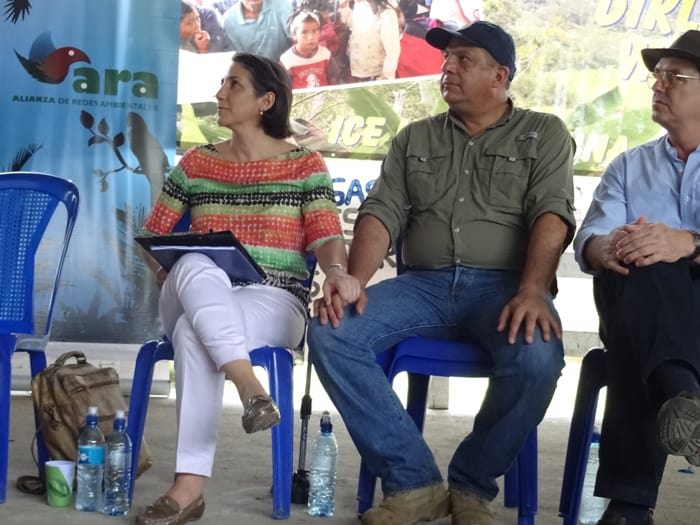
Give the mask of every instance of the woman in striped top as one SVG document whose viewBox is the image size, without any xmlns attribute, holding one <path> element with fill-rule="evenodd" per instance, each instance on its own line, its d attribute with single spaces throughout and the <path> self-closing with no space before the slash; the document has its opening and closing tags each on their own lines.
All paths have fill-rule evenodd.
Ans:
<svg viewBox="0 0 700 525">
<path fill-rule="evenodd" d="M 196 147 L 186 152 L 170 175 L 143 227 L 151 234 L 168 234 L 186 211 L 191 214 L 191 231 L 232 230 L 267 275 L 263 283 L 231 283 L 225 272 L 204 255 L 193 253 L 181 257 L 168 274 L 149 255 L 147 259 L 161 289 L 159 312 L 166 332 L 175 349 L 178 428 L 175 479 L 167 493 L 140 513 L 136 522 L 143 525 L 174 525 L 200 518 L 204 510 L 203 492 L 206 479 L 211 476 L 225 378 L 233 380 L 244 406 L 242 420 L 245 431 L 249 433 L 269 428 L 279 422 L 279 410 L 255 376 L 247 352 L 265 345 L 295 348 L 302 339 L 306 322 L 309 291 L 301 282 L 307 277 L 306 252 L 312 251 L 325 274 L 324 295 L 329 298 L 335 290 L 347 302 L 358 300 L 360 283 L 346 272 L 347 256 L 330 177 L 322 155 L 297 146 L 288 140 L 291 134 L 289 122 L 292 95 L 288 74 L 280 64 L 254 54 L 236 54 L 217 94 L 219 125 L 232 129 L 232 139 L 219 143 Z"/>
</svg>

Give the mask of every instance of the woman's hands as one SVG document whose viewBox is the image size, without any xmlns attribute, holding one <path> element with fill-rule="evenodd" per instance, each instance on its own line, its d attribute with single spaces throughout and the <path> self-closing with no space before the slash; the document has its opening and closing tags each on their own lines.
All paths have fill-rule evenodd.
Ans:
<svg viewBox="0 0 700 525">
<path fill-rule="evenodd" d="M 168 275 L 168 272 L 161 266 L 159 266 L 156 271 L 155 274 L 156 279 L 156 283 L 159 289 L 162 288 L 164 282 Z"/>
<path fill-rule="evenodd" d="M 316 299 L 313 304 L 313 313 L 323 325 L 331 322 L 334 328 L 338 327 L 343 315 L 344 307 L 350 304 L 357 304 L 358 308 L 366 303 L 366 298 L 363 287 L 358 279 L 350 274 L 341 265 L 331 265 L 325 269 L 326 277 L 322 287 L 323 297 Z"/>
<path fill-rule="evenodd" d="M 324 296 L 329 292 L 335 292 L 347 303 L 355 303 L 359 297 L 361 291 L 361 287 L 358 279 L 348 273 L 346 269 L 338 266 L 332 266 L 326 270 L 326 278 L 323 285 Z"/>
</svg>

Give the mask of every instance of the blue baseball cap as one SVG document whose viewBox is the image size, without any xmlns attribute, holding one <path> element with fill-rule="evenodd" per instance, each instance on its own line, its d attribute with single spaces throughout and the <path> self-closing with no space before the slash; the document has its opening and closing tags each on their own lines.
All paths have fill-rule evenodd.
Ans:
<svg viewBox="0 0 700 525">
<path fill-rule="evenodd" d="M 455 31 L 438 27 L 430 29 L 426 34 L 425 39 L 431 46 L 442 50 L 446 48 L 452 38 L 460 40 L 470 45 L 481 48 L 489 52 L 496 61 L 509 69 L 509 80 L 513 79 L 516 69 L 515 62 L 516 58 L 514 41 L 511 35 L 498 25 L 484 21 L 476 21 Z"/>
</svg>

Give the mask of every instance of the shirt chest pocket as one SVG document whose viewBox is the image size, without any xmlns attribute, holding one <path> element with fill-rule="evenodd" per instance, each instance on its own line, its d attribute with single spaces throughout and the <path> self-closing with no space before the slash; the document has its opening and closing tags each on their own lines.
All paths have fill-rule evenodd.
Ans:
<svg viewBox="0 0 700 525">
<path fill-rule="evenodd" d="M 487 148 L 479 169 L 483 181 L 488 184 L 488 198 L 489 204 L 499 208 L 508 209 L 522 209 L 528 189 L 531 171 L 537 159 L 537 140 L 536 136 L 527 135 L 516 138 L 515 143 L 503 144 L 497 144 Z"/>
<path fill-rule="evenodd" d="M 449 187 L 451 157 L 448 152 L 427 154 L 419 151 L 407 151 L 406 162 L 407 191 L 412 206 L 417 209 L 423 209 L 431 207 L 445 194 Z"/>
</svg>

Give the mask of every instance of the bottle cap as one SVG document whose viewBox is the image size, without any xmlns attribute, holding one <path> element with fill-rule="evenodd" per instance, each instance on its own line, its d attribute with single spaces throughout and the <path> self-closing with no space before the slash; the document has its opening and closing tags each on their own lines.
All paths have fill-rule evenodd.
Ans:
<svg viewBox="0 0 700 525">
<path fill-rule="evenodd" d="M 88 407 L 88 412 L 86 416 L 86 424 L 92 427 L 96 427 L 99 422 L 98 411 L 98 407 L 94 406 Z"/>
<path fill-rule="evenodd" d="M 321 421 L 320 424 L 321 428 L 321 432 L 326 433 L 328 433 L 332 432 L 332 426 L 331 419 L 330 415 L 328 411 L 324 411 L 321 417 Z"/>
<path fill-rule="evenodd" d="M 125 411 L 120 409 L 115 411 L 115 419 L 125 419 Z"/>
</svg>

